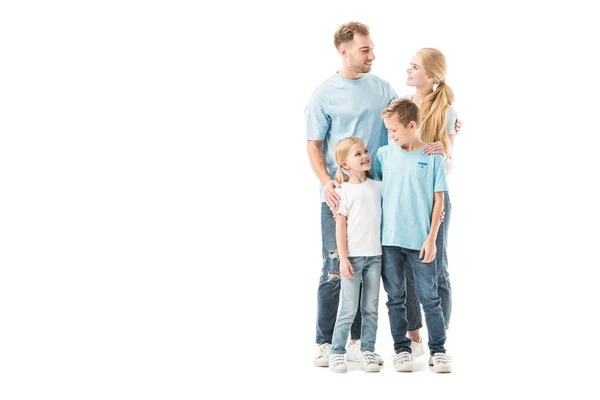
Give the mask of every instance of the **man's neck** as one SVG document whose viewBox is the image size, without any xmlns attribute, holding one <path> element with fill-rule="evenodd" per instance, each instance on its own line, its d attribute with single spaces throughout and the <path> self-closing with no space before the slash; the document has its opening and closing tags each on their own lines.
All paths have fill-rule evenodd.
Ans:
<svg viewBox="0 0 600 400">
<path fill-rule="evenodd" d="M 358 79 L 362 78 L 364 75 L 364 73 L 356 72 L 349 69 L 345 67 L 342 67 L 338 72 L 339 75 L 347 79 L 355 80 Z"/>
</svg>

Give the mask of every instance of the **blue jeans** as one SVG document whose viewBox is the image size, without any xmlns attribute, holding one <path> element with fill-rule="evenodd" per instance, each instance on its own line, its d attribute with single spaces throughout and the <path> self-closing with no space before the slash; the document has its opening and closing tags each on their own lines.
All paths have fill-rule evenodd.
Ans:
<svg viewBox="0 0 600 400">
<path fill-rule="evenodd" d="M 394 349 L 397 354 L 401 352 L 411 352 L 410 346 L 411 342 L 406 335 L 408 327 L 405 304 L 406 292 L 405 269 L 409 260 L 408 267 L 414 270 L 416 292 L 419 300 L 423 306 L 429 335 L 428 346 L 431 354 L 438 353 L 445 353 L 445 346 L 446 336 L 445 323 L 440 299 L 437 292 L 437 268 L 435 260 L 430 263 L 423 263 L 419 258 L 419 251 L 392 246 L 383 246 L 383 256 L 382 277 L 385 290 L 388 296 L 387 305 L 391 331 L 394 342 Z"/>
<path fill-rule="evenodd" d="M 345 347 L 351 325 L 355 318 L 360 303 L 362 314 L 361 351 L 374 351 L 377 329 L 379 292 L 382 263 L 382 256 L 372 256 L 368 257 L 348 257 L 354 270 L 354 279 L 341 278 L 341 305 L 338 313 L 333 335 L 332 353 L 339 354 L 346 354 Z"/>
<path fill-rule="evenodd" d="M 448 269 L 447 249 L 448 237 L 448 233 L 452 206 L 447 192 L 444 193 L 444 207 L 445 215 L 443 223 L 440 226 L 436 240 L 436 244 L 437 252 L 436 256 L 438 279 L 438 294 L 440 298 L 447 330 L 448 330 L 452 307 L 451 287 Z M 408 326 L 409 331 L 420 329 L 423 325 L 422 320 L 421 310 L 415 289 L 415 278 L 412 268 L 405 268 L 407 290 L 406 303 Z"/>
<path fill-rule="evenodd" d="M 332 345 L 333 335 L 339 303 L 340 287 L 339 262 L 339 258 L 337 250 L 335 221 L 331 211 L 325 202 L 321 202 L 321 209 L 322 252 L 323 260 L 323 266 L 318 288 L 317 311 L 316 338 L 316 344 L 328 343 Z M 357 310 L 356 316 L 351 328 L 351 339 L 355 340 L 360 339 L 361 327 L 361 315 L 360 310 Z"/>
</svg>

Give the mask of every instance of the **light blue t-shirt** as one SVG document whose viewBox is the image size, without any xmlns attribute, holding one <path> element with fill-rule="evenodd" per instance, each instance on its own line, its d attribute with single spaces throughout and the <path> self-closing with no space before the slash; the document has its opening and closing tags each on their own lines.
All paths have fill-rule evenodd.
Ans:
<svg viewBox="0 0 600 400">
<path fill-rule="evenodd" d="M 385 146 L 379 149 L 375 158 L 375 178 L 382 181 L 382 245 L 402 247 L 407 249 L 420 250 L 430 231 L 434 199 L 434 193 L 447 191 L 445 167 L 445 162 L 442 155 L 428 155 L 424 153 L 425 146 L 421 150 L 414 152 L 408 152 L 394 144 Z"/>
<path fill-rule="evenodd" d="M 388 82 L 377 76 L 367 73 L 362 78 L 354 80 L 345 78 L 338 74 L 335 74 L 322 83 L 312 94 L 305 108 L 306 129 L 306 139 L 323 141 L 323 150 L 326 167 L 329 176 L 333 179 L 337 170 L 334 152 L 334 146 L 339 140 L 353 135 L 363 140 L 368 151 L 373 156 L 380 147 L 388 143 L 388 134 L 380 114 L 389 103 L 397 98 L 396 93 Z"/>
</svg>

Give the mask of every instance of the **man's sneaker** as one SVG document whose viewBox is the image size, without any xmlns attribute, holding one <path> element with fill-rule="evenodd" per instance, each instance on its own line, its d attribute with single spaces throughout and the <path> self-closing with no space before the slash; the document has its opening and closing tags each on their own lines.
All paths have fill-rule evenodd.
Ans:
<svg viewBox="0 0 600 400">
<path fill-rule="evenodd" d="M 346 373 L 348 370 L 345 360 L 345 358 L 344 354 L 331 354 L 329 357 L 329 368 L 332 372 L 337 373 Z"/>
<path fill-rule="evenodd" d="M 348 346 L 346 350 L 346 355 L 347 361 L 352 362 L 361 362 L 362 354 L 361 349 L 360 340 L 358 340 L 353 344 Z M 377 353 L 373 353 L 377 359 L 378 365 L 383 365 L 383 360 Z"/>
<path fill-rule="evenodd" d="M 451 357 L 443 353 L 435 353 L 434 355 L 429 357 L 429 366 L 433 366 L 434 372 L 439 373 L 448 373 L 452 372 Z"/>
<path fill-rule="evenodd" d="M 412 352 L 411 355 L 413 360 L 425 354 L 424 350 L 424 346 L 422 342 L 422 337 L 421 340 L 418 342 L 411 341 L 411 348 Z"/>
<path fill-rule="evenodd" d="M 316 356 L 313 362 L 314 362 L 314 366 L 319 367 L 327 367 L 329 364 L 329 359 L 331 351 L 331 345 L 327 343 L 317 345 Z"/>
<path fill-rule="evenodd" d="M 375 353 L 368 351 L 364 351 L 363 353 L 362 351 L 361 361 L 361 365 L 362 369 L 366 372 L 378 372 L 380 371 L 380 367 L 375 355 Z"/>
<path fill-rule="evenodd" d="M 397 372 L 413 372 L 413 363 L 412 358 L 410 353 L 406 352 L 402 352 L 393 356 L 393 363 L 394 367 Z"/>
</svg>

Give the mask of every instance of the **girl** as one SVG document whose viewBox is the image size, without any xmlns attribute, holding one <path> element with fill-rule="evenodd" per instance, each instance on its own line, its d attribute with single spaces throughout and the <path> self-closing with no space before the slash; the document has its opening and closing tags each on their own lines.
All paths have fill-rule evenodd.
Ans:
<svg viewBox="0 0 600 400">
<path fill-rule="evenodd" d="M 347 372 L 345 344 L 360 301 L 362 316 L 361 341 L 361 367 L 366 372 L 380 372 L 380 367 L 374 349 L 377 327 L 379 290 L 382 264 L 381 256 L 382 252 L 380 238 L 381 210 L 381 182 L 373 180 L 369 173 L 371 166 L 371 157 L 361 139 L 354 137 L 349 137 L 339 141 L 334 149 L 337 166 L 336 179 L 342 186 L 336 190 L 341 197 L 338 208 L 334 216 L 336 220 L 336 238 L 340 263 L 341 285 L 341 302 L 334 329 L 331 353 L 329 360 L 329 369 L 334 372 Z M 342 168 L 347 171 L 348 175 L 343 172 Z"/>
<path fill-rule="evenodd" d="M 420 133 L 422 141 L 431 144 L 425 149 L 426 154 L 442 154 L 446 161 L 446 173 L 451 174 L 453 163 L 453 149 L 456 135 L 460 128 L 456 112 L 451 106 L 454 101 L 454 95 L 452 90 L 446 82 L 447 65 L 445 56 L 438 49 L 424 48 L 418 51 L 414 57 L 408 70 L 407 85 L 417 89 L 412 96 L 406 96 L 419 106 L 421 117 Z M 437 252 L 436 256 L 438 271 L 438 293 L 441 300 L 446 327 L 448 329 L 452 306 L 451 291 L 448 269 L 447 251 L 448 229 L 450 221 L 452 206 L 447 191 L 444 196 L 444 208 L 445 216 L 440 226 L 436 241 Z M 405 268 L 407 289 L 406 308 L 409 327 L 408 337 L 412 340 L 412 353 L 413 359 L 424 354 L 419 330 L 422 326 L 421 310 L 415 293 L 414 276 L 412 268 Z"/>
</svg>

